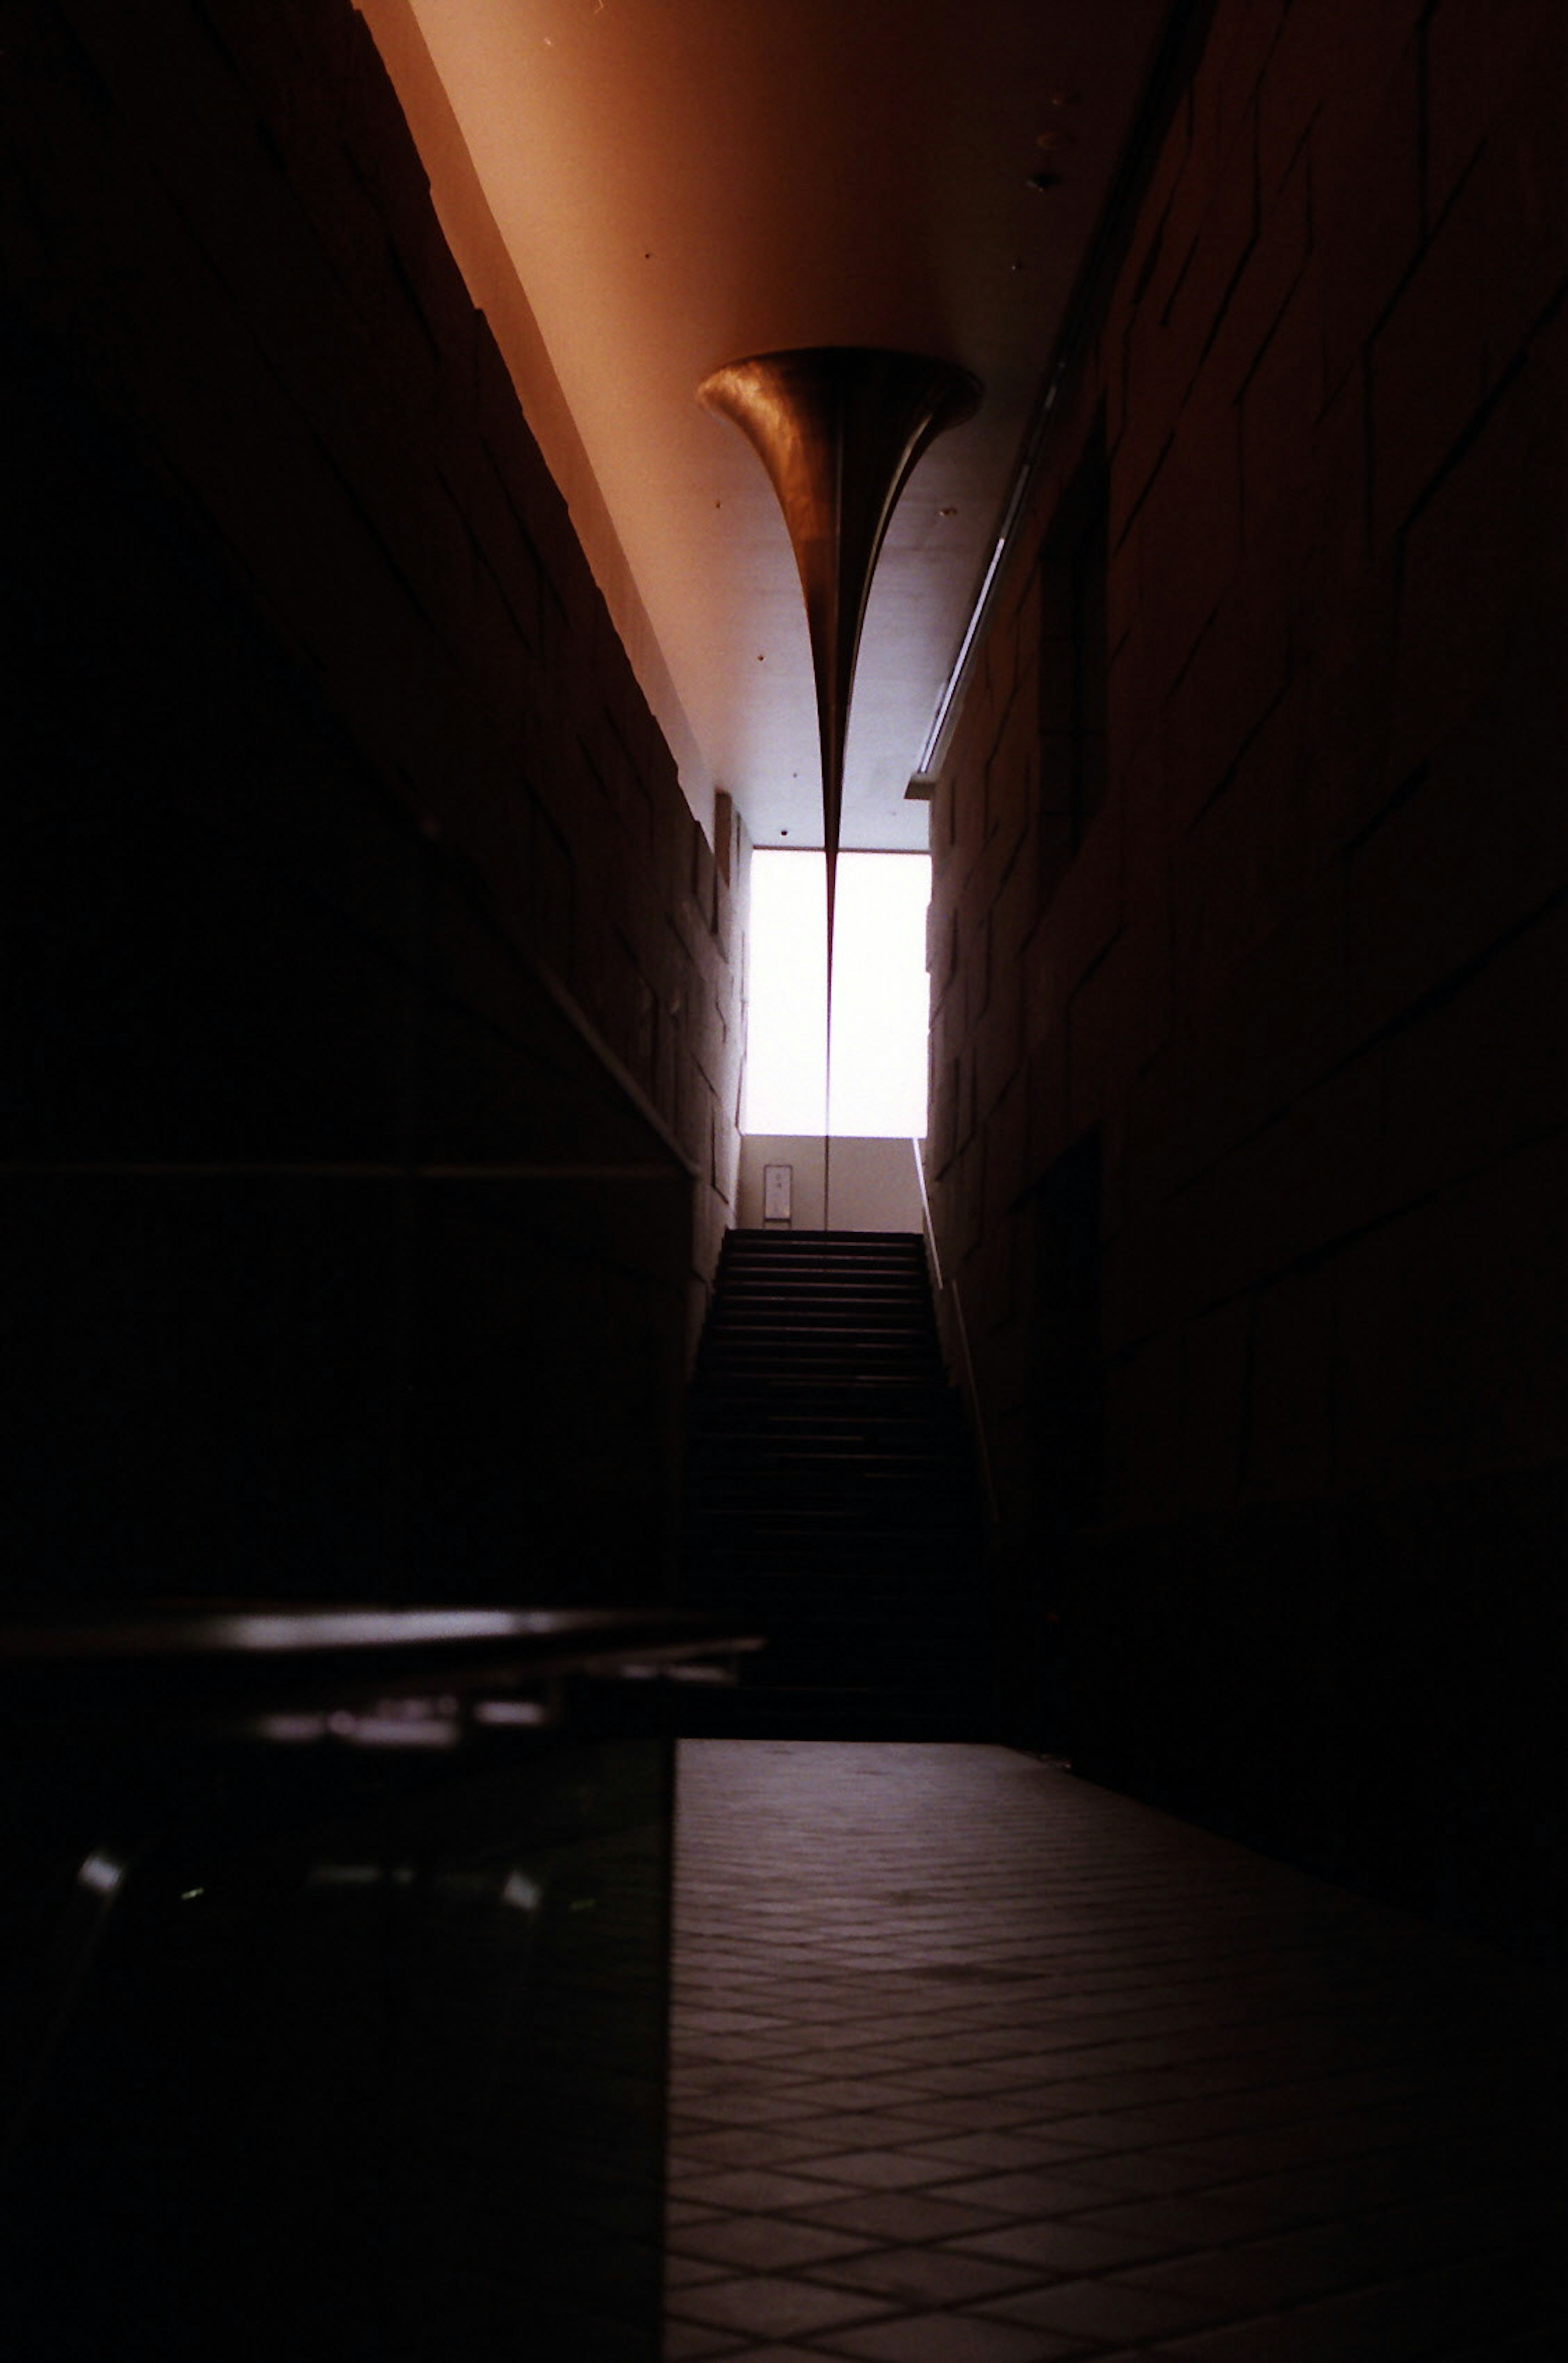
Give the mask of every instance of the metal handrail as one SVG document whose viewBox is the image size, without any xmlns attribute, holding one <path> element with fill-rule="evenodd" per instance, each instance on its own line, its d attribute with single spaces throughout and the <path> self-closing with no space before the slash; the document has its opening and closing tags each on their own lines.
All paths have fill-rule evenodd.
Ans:
<svg viewBox="0 0 1568 2363">
<path fill-rule="evenodd" d="M 934 1289 L 939 1304 L 951 1303 L 960 1366 L 960 1389 L 964 1400 L 974 1444 L 987 1521 L 994 1535 L 999 1524 L 998 1505 L 961 1293 L 956 1275 L 950 1282 L 943 1274 L 928 1193 L 921 1141 L 910 1139 L 923 1217 L 923 1233 Z"/>
</svg>

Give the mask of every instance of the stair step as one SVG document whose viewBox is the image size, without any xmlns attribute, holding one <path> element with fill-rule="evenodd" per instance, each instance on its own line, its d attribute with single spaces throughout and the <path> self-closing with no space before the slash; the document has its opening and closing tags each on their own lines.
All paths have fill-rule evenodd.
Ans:
<svg viewBox="0 0 1568 2363">
<path fill-rule="evenodd" d="M 989 1737 L 990 1673 L 977 1502 L 965 1427 L 940 1356 L 923 1239 L 917 1234 L 751 1233 L 728 1235 L 697 1360 L 689 1410 L 688 1599 L 770 1635 L 768 1646 L 746 1660 L 734 1691 L 694 1693 L 684 1729 L 809 1736 Z"/>
</svg>

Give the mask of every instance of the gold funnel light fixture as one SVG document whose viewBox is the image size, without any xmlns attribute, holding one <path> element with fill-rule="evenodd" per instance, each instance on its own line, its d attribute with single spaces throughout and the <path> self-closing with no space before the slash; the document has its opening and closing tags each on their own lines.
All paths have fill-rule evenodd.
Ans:
<svg viewBox="0 0 1568 2363">
<path fill-rule="evenodd" d="M 938 434 L 973 416 L 982 389 L 967 372 L 949 361 L 869 347 L 818 347 L 765 354 L 731 362 L 710 374 L 698 388 L 698 400 L 740 427 L 764 463 L 784 514 L 801 580 L 814 665 L 820 751 L 827 901 L 828 1002 L 829 1044 L 836 867 L 840 838 L 845 748 L 856 658 L 874 570 L 895 507 L 917 463 Z"/>
</svg>

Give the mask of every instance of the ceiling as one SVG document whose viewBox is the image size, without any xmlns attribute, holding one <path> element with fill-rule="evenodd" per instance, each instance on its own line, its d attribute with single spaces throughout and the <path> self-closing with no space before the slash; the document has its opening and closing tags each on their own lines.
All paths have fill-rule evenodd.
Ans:
<svg viewBox="0 0 1568 2363">
<path fill-rule="evenodd" d="M 994 544 L 1067 306 L 1149 72 L 1165 0 L 361 0 L 409 114 L 453 248 L 496 332 L 699 816 L 708 820 L 716 786 L 732 793 L 759 845 L 821 844 L 816 714 L 803 606 L 784 526 L 759 460 L 734 427 L 697 405 L 696 384 L 725 361 L 799 345 L 883 344 L 958 361 L 984 384 L 979 415 L 940 439 L 918 467 L 890 529 L 865 625 L 849 742 L 842 842 L 847 849 L 924 849 L 927 808 L 906 798 Z"/>
</svg>

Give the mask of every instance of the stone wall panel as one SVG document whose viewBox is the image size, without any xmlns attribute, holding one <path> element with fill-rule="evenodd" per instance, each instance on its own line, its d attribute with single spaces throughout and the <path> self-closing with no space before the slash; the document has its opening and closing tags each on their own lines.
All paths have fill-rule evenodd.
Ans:
<svg viewBox="0 0 1568 2363">
<path fill-rule="evenodd" d="M 1349 1799 L 1386 1834 L 1374 1848 L 1339 1832 L 1342 1859 L 1392 1858 L 1396 1823 L 1424 1780 L 1426 1900 L 1484 1886 L 1418 1714 L 1373 1727 L 1386 1663 L 1351 1664 L 1340 1647 L 1355 1582 L 1412 1597 L 1456 1486 L 1469 1487 L 1420 1613 L 1439 1621 L 1518 1581 L 1522 1630 L 1544 1580 L 1542 1509 L 1565 1448 L 1553 1337 L 1561 1332 L 1563 1207 L 1547 1176 L 1563 1114 L 1563 553 L 1564 19 L 1531 0 L 1499 17 L 1467 0 L 1218 0 L 1189 82 L 1173 94 L 1131 217 L 1061 395 L 1004 594 L 965 692 L 935 806 L 936 899 L 958 971 L 943 986 L 931 1131 L 984 1163 L 985 1223 L 1018 1225 L 1064 1157 L 1095 1155 L 1094 1239 L 1100 1507 L 1070 1506 L 1060 1470 L 1027 1467 L 1031 1364 L 974 1236 L 973 1186 L 939 1210 L 943 1252 L 962 1258 L 971 1333 L 1008 1341 L 986 1360 L 985 1416 L 1001 1480 L 1003 1625 L 1061 1612 L 1080 1713 L 1065 1740 L 1091 1764 L 1288 1849 L 1321 1845 L 1271 1773 L 1267 1811 L 1243 1808 L 1252 1747 L 1270 1721 L 1319 1796 Z M 1106 802 L 1086 831 L 1073 825 L 1063 631 L 1039 639 L 1039 731 L 1031 756 L 996 685 L 1020 680 L 1018 580 L 1037 574 L 1051 615 L 1053 534 L 1096 417 L 1104 419 L 1109 541 Z M 984 960 L 1022 944 L 1023 1023 L 1009 1087 Z M 1478 1543 L 1480 1503 L 1525 1540 L 1506 1573 Z M 1033 847 L 1027 870 L 984 858 L 982 834 Z M 1278 1681 L 1276 1694 L 1230 1699 L 1226 1667 Z M 1232 1753 L 1192 1747 L 1183 1728 L 1207 1713 Z M 1167 1715 L 1158 1704 L 1177 1636 L 1184 1690 Z M 1366 1647 L 1389 1649 L 1396 1623 L 1372 1620 Z"/>
</svg>

